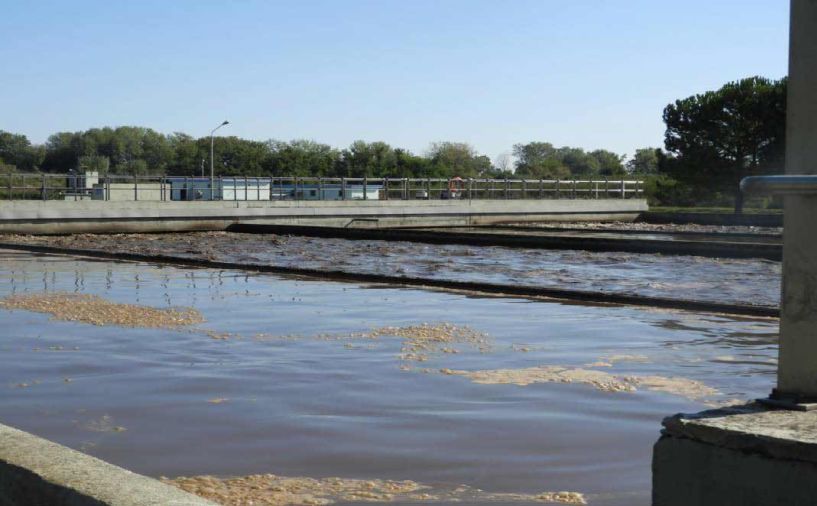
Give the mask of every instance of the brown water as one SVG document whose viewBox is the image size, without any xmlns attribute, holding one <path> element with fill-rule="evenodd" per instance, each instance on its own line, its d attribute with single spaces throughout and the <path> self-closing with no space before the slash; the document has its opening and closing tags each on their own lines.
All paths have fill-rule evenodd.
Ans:
<svg viewBox="0 0 817 506">
<path fill-rule="evenodd" d="M 287 476 L 412 480 L 444 489 L 463 484 L 490 492 L 535 493 L 554 489 L 584 492 L 592 505 L 649 505 L 651 449 L 665 415 L 704 409 L 708 403 L 764 396 L 774 382 L 777 324 L 775 320 L 744 320 L 682 312 L 533 302 L 517 299 L 479 298 L 440 292 L 304 280 L 237 272 L 83 260 L 5 252 L 0 257 L 0 295 L 69 292 L 99 296 L 114 303 L 190 307 L 200 312 L 206 321 L 192 328 L 167 329 L 119 327 L 52 320 L 45 313 L 0 309 L 0 420 L 144 474 L 171 476 L 208 474 L 230 476 L 265 473 Z M 440 370 L 466 371 L 515 370 L 542 366 L 597 370 L 616 376 L 679 377 L 697 381 L 719 392 L 699 401 L 662 390 L 606 391 L 585 383 L 481 384 L 462 374 L 443 374 Z M 486 336 L 485 346 L 468 337 L 424 352 L 424 362 L 406 355 L 407 327 L 442 322 Z"/>
<path fill-rule="evenodd" d="M 705 233 L 736 234 L 778 235 L 782 234 L 783 227 L 775 227 L 744 226 L 736 225 L 706 225 L 690 223 L 686 224 L 665 224 L 638 222 L 517 222 L 504 224 L 510 227 L 539 228 L 561 228 L 580 229 L 589 231 L 620 230 L 651 232 L 688 232 Z"/>
<path fill-rule="evenodd" d="M 4 240 L 70 247 L 206 258 L 217 260 L 401 276 L 539 286 L 721 302 L 778 306 L 781 270 L 779 262 L 751 259 L 716 259 L 693 256 L 667 256 L 651 254 L 481 247 L 461 245 L 440 245 L 393 241 L 360 241 L 307 237 L 209 232 L 205 233 L 166 234 L 79 235 L 60 237 L 13 236 Z"/>
</svg>

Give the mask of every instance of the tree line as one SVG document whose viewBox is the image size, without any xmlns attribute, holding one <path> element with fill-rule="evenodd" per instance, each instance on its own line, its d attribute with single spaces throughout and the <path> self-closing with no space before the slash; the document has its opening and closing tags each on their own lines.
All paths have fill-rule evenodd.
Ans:
<svg viewBox="0 0 817 506">
<path fill-rule="evenodd" d="M 629 174 L 646 177 L 648 194 L 653 204 L 678 205 L 729 205 L 736 196 L 740 178 L 750 175 L 782 172 L 784 163 L 786 95 L 787 78 L 772 80 L 761 77 L 752 77 L 725 84 L 721 88 L 674 101 L 662 111 L 666 127 L 663 148 L 649 147 L 639 149 L 629 158 L 603 149 L 587 150 L 537 141 L 514 145 L 511 151 L 492 160 L 468 144 L 459 142 L 434 142 L 422 155 L 382 142 L 356 141 L 343 150 L 311 140 L 259 141 L 220 136 L 215 143 L 214 162 L 217 174 L 245 176 L 395 177 L 446 177 L 559 179 L 598 177 L 618 178 Z M 210 137 L 195 138 L 183 133 L 164 134 L 142 127 L 92 128 L 81 132 L 61 132 L 51 135 L 44 144 L 32 144 L 25 136 L 0 130 L 0 171 L 68 173 L 73 170 L 96 170 L 102 173 L 196 175 L 209 173 Z"/>
<path fill-rule="evenodd" d="M 216 138 L 213 158 L 216 172 L 221 175 L 256 176 L 387 177 L 493 177 L 562 178 L 602 176 L 620 177 L 627 172 L 623 156 L 602 149 L 586 152 L 580 148 L 560 147 L 541 142 L 514 145 L 515 163 L 507 153 L 493 161 L 468 144 L 459 142 L 434 142 L 422 155 L 382 142 L 355 141 L 348 148 L 340 149 L 311 140 L 257 141 L 228 136 Z M 195 138 L 183 133 L 164 135 L 149 128 L 123 126 L 95 128 L 80 132 L 61 132 L 51 135 L 44 145 L 33 144 L 23 135 L 0 131 L 0 162 L 7 171 L 65 173 L 74 170 L 96 170 L 102 173 L 121 174 L 166 174 L 191 176 L 209 173 L 210 137 Z"/>
</svg>

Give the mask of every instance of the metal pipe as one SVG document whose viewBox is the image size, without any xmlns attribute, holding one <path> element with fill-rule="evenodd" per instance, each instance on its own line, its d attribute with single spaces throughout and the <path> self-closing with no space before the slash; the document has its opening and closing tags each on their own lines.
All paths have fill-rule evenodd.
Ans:
<svg viewBox="0 0 817 506">
<path fill-rule="evenodd" d="M 767 176 L 751 176 L 743 178 L 740 183 L 740 191 L 745 194 L 789 195 L 802 195 L 817 194 L 817 175 L 771 175 Z"/>
</svg>

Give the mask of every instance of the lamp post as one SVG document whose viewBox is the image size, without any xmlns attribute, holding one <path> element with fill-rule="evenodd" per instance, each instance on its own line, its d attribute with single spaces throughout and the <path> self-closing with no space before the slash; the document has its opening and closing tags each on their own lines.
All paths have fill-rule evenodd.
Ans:
<svg viewBox="0 0 817 506">
<path fill-rule="evenodd" d="M 211 139 L 210 162 L 210 200 L 214 200 L 214 135 L 215 131 L 224 126 L 229 124 L 229 121 L 225 120 L 218 126 L 211 131 Z"/>
</svg>

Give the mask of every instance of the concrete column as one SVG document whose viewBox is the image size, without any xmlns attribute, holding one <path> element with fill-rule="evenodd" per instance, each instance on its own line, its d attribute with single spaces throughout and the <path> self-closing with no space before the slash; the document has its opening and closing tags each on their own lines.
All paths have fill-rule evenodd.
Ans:
<svg viewBox="0 0 817 506">
<path fill-rule="evenodd" d="M 785 200 L 783 278 L 781 305 L 781 319 L 780 354 L 776 397 L 780 396 L 806 402 L 817 400 L 817 226 L 817 196 L 787 196 Z M 787 106 L 786 174 L 817 174 L 817 0 L 792 0 L 790 16 L 789 76 Z"/>
</svg>

